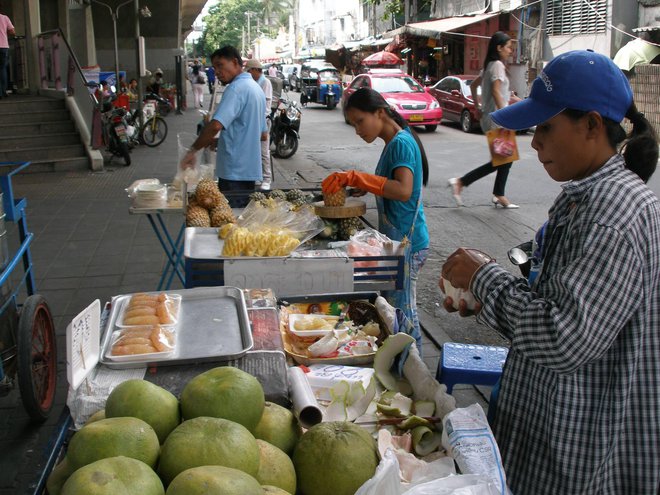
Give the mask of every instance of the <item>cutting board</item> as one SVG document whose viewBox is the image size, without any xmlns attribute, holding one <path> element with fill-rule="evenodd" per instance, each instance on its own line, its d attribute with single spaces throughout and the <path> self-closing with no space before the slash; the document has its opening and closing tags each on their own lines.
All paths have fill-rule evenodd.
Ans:
<svg viewBox="0 0 660 495">
<path fill-rule="evenodd" d="M 322 218 L 331 218 L 335 219 L 350 218 L 364 215 L 366 212 L 366 203 L 361 200 L 353 198 L 347 198 L 344 206 L 325 206 L 323 201 L 313 203 L 316 215 Z"/>
</svg>

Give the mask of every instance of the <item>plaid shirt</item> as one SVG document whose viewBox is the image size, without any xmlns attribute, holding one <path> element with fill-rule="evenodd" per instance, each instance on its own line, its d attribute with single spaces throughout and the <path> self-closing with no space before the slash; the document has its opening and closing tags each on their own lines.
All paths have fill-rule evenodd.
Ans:
<svg viewBox="0 0 660 495">
<path fill-rule="evenodd" d="M 496 264 L 485 265 L 476 275 L 471 289 L 483 306 L 478 319 L 509 337 L 512 345 L 504 367 L 494 429 L 512 491 L 516 495 L 567 494 L 658 494 L 660 485 L 660 205 L 657 198 L 635 174 L 624 168 L 623 159 L 617 154 L 587 179 L 566 183 L 550 212 L 545 237 L 544 266 L 532 290 L 522 278 L 515 277 Z"/>
</svg>

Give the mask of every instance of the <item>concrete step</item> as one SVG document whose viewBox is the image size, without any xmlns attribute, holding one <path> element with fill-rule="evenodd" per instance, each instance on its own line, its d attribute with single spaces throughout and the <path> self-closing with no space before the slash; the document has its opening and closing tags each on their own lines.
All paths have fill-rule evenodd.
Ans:
<svg viewBox="0 0 660 495">
<path fill-rule="evenodd" d="M 6 150 L 0 149 L 0 161 L 27 161 L 50 160 L 74 157 L 82 157 L 86 156 L 83 144 L 72 144 L 71 145 L 44 147 L 35 147 L 16 150 Z"/>
<path fill-rule="evenodd" d="M 63 121 L 45 122 L 39 122 L 16 124 L 8 124 L 0 123 L 0 137 L 29 136 L 38 136 L 50 134 L 54 134 L 76 132 L 75 124 L 70 120 L 61 120 Z"/>
<path fill-rule="evenodd" d="M 64 99 L 46 98 L 10 98 L 0 100 L 0 115 L 7 113 L 24 113 L 39 112 L 57 110 L 64 110 L 66 107 Z"/>
<path fill-rule="evenodd" d="M 41 147 L 58 146 L 77 144 L 81 142 L 79 134 L 74 131 L 69 133 L 51 134 L 40 134 L 24 136 L 19 136 L 5 137 L 0 134 L 0 150 L 4 151 L 25 149 L 37 146 Z"/>
<path fill-rule="evenodd" d="M 35 160 L 31 161 L 30 166 L 23 170 L 26 173 L 60 172 L 90 170 L 90 165 L 88 157 L 64 157 L 66 158 L 51 159 Z"/>
<path fill-rule="evenodd" d="M 16 124 L 31 123 L 54 122 L 56 121 L 69 120 L 70 116 L 68 110 L 65 109 L 61 110 L 39 111 L 38 112 L 26 113 L 22 112 L 18 113 L 4 113 L 0 112 L 0 119 L 4 123 L 11 122 Z"/>
</svg>

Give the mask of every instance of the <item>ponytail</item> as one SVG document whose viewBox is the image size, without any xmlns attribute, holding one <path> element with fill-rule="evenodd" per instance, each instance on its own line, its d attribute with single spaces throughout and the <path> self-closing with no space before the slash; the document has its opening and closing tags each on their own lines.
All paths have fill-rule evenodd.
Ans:
<svg viewBox="0 0 660 495">
<path fill-rule="evenodd" d="M 625 117 L 629 119 L 633 126 L 632 130 L 628 136 L 621 149 L 627 168 L 634 172 L 646 183 L 656 170 L 659 155 L 658 148 L 658 141 L 657 136 L 653 128 L 642 112 L 639 112 L 633 102 L 627 112 Z"/>
<path fill-rule="evenodd" d="M 422 184 L 426 187 L 429 177 L 429 173 L 428 160 L 423 146 L 416 132 L 412 129 L 401 115 L 387 103 L 380 93 L 370 88 L 360 88 L 350 96 L 344 107 L 344 112 L 351 108 L 355 108 L 364 112 L 375 113 L 379 108 L 383 108 L 388 116 L 394 120 L 402 129 L 409 128 L 412 135 L 420 150 L 422 166 Z"/>
<path fill-rule="evenodd" d="M 643 113 L 639 112 L 633 101 L 625 116 L 633 125 L 632 131 L 627 136 L 621 124 L 603 116 L 608 141 L 611 147 L 619 150 L 623 157 L 627 168 L 636 174 L 646 183 L 655 172 L 659 156 L 658 149 L 658 140 L 653 128 Z M 590 112 L 580 110 L 568 109 L 561 112 L 570 118 L 578 120 Z"/>
</svg>

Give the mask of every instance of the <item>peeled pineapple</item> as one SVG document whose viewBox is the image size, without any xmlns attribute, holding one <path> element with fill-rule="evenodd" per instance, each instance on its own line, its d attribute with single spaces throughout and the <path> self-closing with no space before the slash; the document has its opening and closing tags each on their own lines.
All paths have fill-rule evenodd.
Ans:
<svg viewBox="0 0 660 495">
<path fill-rule="evenodd" d="M 224 196 L 220 191 L 216 182 L 211 179 L 203 179 L 199 181 L 195 194 L 195 197 L 199 205 L 209 210 L 228 202 Z"/>
<path fill-rule="evenodd" d="M 209 213 L 206 209 L 200 206 L 191 206 L 189 205 L 186 212 L 186 226 L 191 227 L 211 227 L 211 221 Z"/>
<path fill-rule="evenodd" d="M 323 193 L 324 201 L 325 206 L 344 206 L 346 201 L 346 189 L 341 187 L 336 193 L 330 194 Z"/>
</svg>

